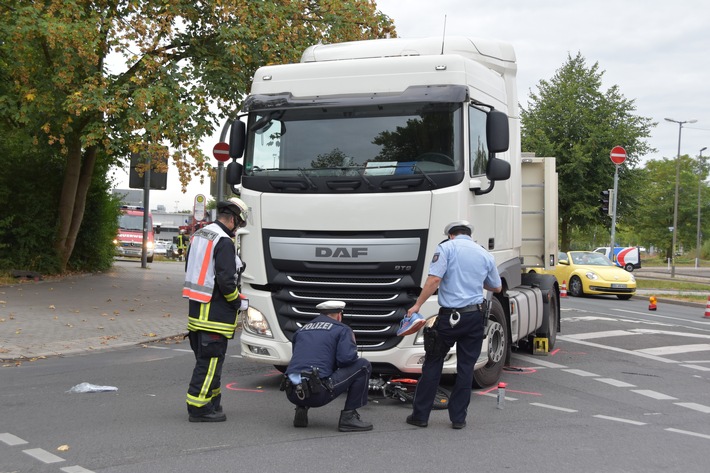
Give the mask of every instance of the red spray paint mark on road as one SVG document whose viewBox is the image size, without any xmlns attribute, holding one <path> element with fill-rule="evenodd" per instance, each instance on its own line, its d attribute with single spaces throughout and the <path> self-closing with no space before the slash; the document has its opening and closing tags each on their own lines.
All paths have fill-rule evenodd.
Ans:
<svg viewBox="0 0 710 473">
<path fill-rule="evenodd" d="M 234 382 L 236 383 L 230 383 L 224 386 L 226 387 L 224 388 L 234 391 L 252 392 L 257 393 L 262 393 L 265 391 L 261 389 L 252 389 L 240 388 L 236 387 L 238 383 Z"/>
</svg>

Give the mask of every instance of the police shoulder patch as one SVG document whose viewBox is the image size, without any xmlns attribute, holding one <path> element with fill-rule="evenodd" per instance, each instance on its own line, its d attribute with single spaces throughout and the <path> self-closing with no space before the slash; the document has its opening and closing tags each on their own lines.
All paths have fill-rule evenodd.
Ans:
<svg viewBox="0 0 710 473">
<path fill-rule="evenodd" d="M 439 253 L 435 253 L 432 259 L 432 263 L 434 263 L 438 261 L 439 257 Z"/>
</svg>

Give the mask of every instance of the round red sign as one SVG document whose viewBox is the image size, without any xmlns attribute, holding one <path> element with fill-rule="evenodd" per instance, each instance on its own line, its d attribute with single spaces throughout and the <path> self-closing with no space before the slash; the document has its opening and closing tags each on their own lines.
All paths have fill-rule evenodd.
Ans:
<svg viewBox="0 0 710 473">
<path fill-rule="evenodd" d="M 213 150 L 213 154 L 214 158 L 221 162 L 225 162 L 230 159 L 229 152 L 229 144 L 225 142 L 219 142 L 214 146 Z"/>
<path fill-rule="evenodd" d="M 622 164 L 626 159 L 627 156 L 624 148 L 620 146 L 616 146 L 611 150 L 610 157 L 611 160 L 614 164 L 618 165 Z"/>
</svg>

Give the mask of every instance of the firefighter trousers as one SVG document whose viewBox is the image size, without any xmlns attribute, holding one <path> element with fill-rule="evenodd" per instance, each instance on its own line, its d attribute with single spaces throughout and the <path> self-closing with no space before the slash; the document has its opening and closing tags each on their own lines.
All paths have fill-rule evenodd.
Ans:
<svg viewBox="0 0 710 473">
<path fill-rule="evenodd" d="M 221 374 L 229 340 L 223 335 L 216 333 L 201 331 L 189 331 L 190 345 L 195 355 L 195 365 L 186 398 L 188 413 L 192 416 L 200 416 L 209 414 L 220 408 L 221 402 Z"/>
</svg>

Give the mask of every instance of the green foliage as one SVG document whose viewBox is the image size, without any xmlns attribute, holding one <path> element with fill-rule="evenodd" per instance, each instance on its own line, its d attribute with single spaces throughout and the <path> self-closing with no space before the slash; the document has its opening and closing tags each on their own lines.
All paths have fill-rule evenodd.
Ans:
<svg viewBox="0 0 710 473">
<path fill-rule="evenodd" d="M 111 194 L 111 183 L 105 177 L 109 170 L 105 168 L 97 170 L 89 192 L 85 214 L 73 253 L 68 265 L 69 269 L 79 271 L 103 271 L 109 269 L 113 264 L 115 253 L 115 247 L 113 242 L 117 234 L 117 223 L 120 212 L 120 199 Z"/>
<path fill-rule="evenodd" d="M 651 151 L 643 139 L 650 137 L 650 128 L 655 125 L 650 119 L 636 116 L 634 101 L 624 98 L 616 85 L 605 92 L 601 91 L 602 74 L 597 63 L 588 68 L 580 52 L 575 57 L 570 56 L 551 80 L 540 80 L 537 93 L 531 93 L 527 108 L 521 105 L 522 150 L 535 152 L 539 156 L 553 156 L 557 158 L 557 169 L 559 177 L 559 210 L 560 248 L 571 248 L 573 229 L 590 232 L 599 224 L 609 227 L 610 218 L 599 213 L 599 191 L 613 187 L 614 165 L 609 158 L 610 149 L 621 144 L 627 151 L 627 161 L 619 167 L 619 202 L 626 202 L 616 210 L 620 220 L 633 208 L 633 197 L 639 183 L 635 167 L 639 156 Z"/>
<path fill-rule="evenodd" d="M 52 245 L 56 220 L 56 200 L 61 183 L 56 178 L 62 171 L 60 162 L 52 158 L 52 152 L 45 147 L 32 146 L 30 137 L 24 133 L 4 127 L 0 127 L 0 133 L 5 139 L 0 141 L 0 155 L 4 156 L 3 164 L 0 168 L 0 206 L 3 216 L 0 221 L 0 269 L 5 270 L 17 269 L 38 271 L 44 273 L 52 273 L 58 270 L 59 262 Z"/>
<path fill-rule="evenodd" d="M 31 270 L 46 274 L 60 273 L 60 261 L 52 243 L 56 231 L 57 213 L 56 203 L 61 187 L 63 171 L 62 160 L 47 146 L 33 145 L 29 136 L 19 130 L 0 127 L 0 131 L 6 139 L 0 142 L 0 155 L 4 156 L 3 164 L 0 168 L 0 206 L 3 210 L 0 224 L 0 270 L 9 271 L 14 269 Z M 106 178 L 107 168 L 97 171 L 91 186 L 86 217 L 79 232 L 79 241 L 69 262 L 69 269 L 84 271 L 105 270 L 112 265 L 114 248 L 112 242 L 115 237 L 118 211 L 118 203 L 109 193 L 110 182 Z"/>
<path fill-rule="evenodd" d="M 257 67 L 271 63 L 297 62 L 304 48 L 312 44 L 376 38 L 396 34 L 391 20 L 376 9 L 376 4 L 369 0 L 222 1 L 162 0 L 107 2 L 103 0 L 48 0 L 37 2 L 6 0 L 0 6 L 0 121 L 29 135 L 33 140 L 52 149 L 51 156 L 63 164 L 61 188 L 51 204 L 56 208 L 56 235 L 49 240 L 57 253 L 61 269 L 66 268 L 74 247 L 97 170 L 128 160 L 129 154 L 168 146 L 184 189 L 193 176 L 208 170 L 209 161 L 200 148 L 202 139 L 212 135 L 214 129 L 236 113 Z M 0 225 L 16 225 L 2 218 Z"/>
<path fill-rule="evenodd" d="M 700 184 L 701 198 L 701 212 L 710 206 L 710 197 L 705 180 L 708 174 L 707 169 L 699 166 L 697 160 L 685 155 L 679 158 L 668 158 L 648 161 L 640 177 L 644 185 L 640 188 L 635 212 L 631 221 L 637 234 L 641 235 L 644 246 L 652 245 L 660 249 L 666 258 L 670 257 L 672 250 L 672 232 L 674 211 L 676 172 L 679 164 L 679 192 L 677 220 L 678 224 L 676 249 L 684 248 L 686 253 L 695 249 L 697 242 L 698 187 Z M 708 222 L 710 215 L 701 216 L 701 234 L 709 234 L 704 229 L 710 229 Z"/>
</svg>

